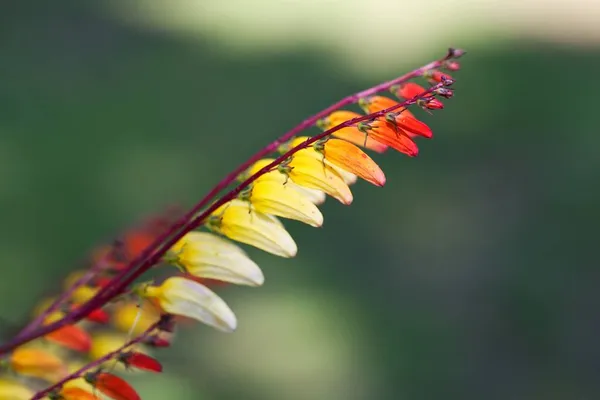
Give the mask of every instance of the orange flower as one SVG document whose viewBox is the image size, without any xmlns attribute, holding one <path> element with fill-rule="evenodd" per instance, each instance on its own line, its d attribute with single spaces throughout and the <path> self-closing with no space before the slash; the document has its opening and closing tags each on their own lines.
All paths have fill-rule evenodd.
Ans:
<svg viewBox="0 0 600 400">
<path fill-rule="evenodd" d="M 75 325 L 68 325 L 46 335 L 45 338 L 50 341 L 61 345 L 72 350 L 80 352 L 86 352 L 90 350 L 91 346 L 91 339 L 88 333 L 83 329 Z"/>
<path fill-rule="evenodd" d="M 126 381 L 119 377 L 109 373 L 103 372 L 94 372 L 85 374 L 84 379 L 102 393 L 107 396 L 115 400 L 141 400 L 141 398 L 133 388 Z"/>
<path fill-rule="evenodd" d="M 9 364 L 14 371 L 22 375 L 30 376 L 48 380 L 53 380 L 66 372 L 66 367 L 61 359 L 57 355 L 41 349 L 31 348 L 18 348 L 12 353 Z"/>
<path fill-rule="evenodd" d="M 412 157 L 417 156 L 419 151 L 417 146 L 413 140 L 402 131 L 397 131 L 394 125 L 386 121 L 380 119 L 366 123 L 359 123 L 358 128 L 359 129 L 375 139 L 375 140 L 395 149 L 400 152 Z"/>
<path fill-rule="evenodd" d="M 401 107 L 385 115 L 387 117 L 381 117 L 396 125 L 398 129 L 405 131 L 410 136 L 411 134 L 421 136 L 428 138 L 432 138 L 432 130 L 424 123 L 415 118 L 413 114 L 404 107 Z M 370 96 L 372 97 L 362 98 L 358 101 L 360 106 L 368 114 L 387 109 L 399 104 L 399 103 L 392 99 L 382 96 Z"/>
<path fill-rule="evenodd" d="M 376 152 L 382 153 L 389 147 L 376 141 L 372 138 L 365 138 L 365 134 L 354 126 L 349 127 L 343 128 L 333 133 L 332 136 L 345 140 L 349 142 Z M 361 115 L 350 111 L 340 110 L 334 112 L 327 117 L 318 121 L 317 124 L 323 131 L 327 130 L 354 118 L 361 117 Z"/>
<path fill-rule="evenodd" d="M 92 393 L 81 388 L 77 387 L 68 387 L 61 390 L 59 398 L 63 400 L 100 400 L 100 398 Z"/>
</svg>

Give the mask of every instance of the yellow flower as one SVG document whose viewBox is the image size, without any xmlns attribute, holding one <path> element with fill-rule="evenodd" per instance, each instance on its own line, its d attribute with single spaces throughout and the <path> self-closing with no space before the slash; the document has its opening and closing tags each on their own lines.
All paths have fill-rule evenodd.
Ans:
<svg viewBox="0 0 600 400">
<path fill-rule="evenodd" d="M 123 346 L 128 340 L 128 335 L 124 333 L 101 332 L 93 335 L 91 348 L 89 352 L 89 357 L 94 360 L 101 358 Z M 132 346 L 138 351 L 144 351 L 138 346 Z"/>
<path fill-rule="evenodd" d="M 168 313 L 182 316 L 197 320 L 208 325 L 225 332 L 231 332 L 235 330 L 237 326 L 237 321 L 235 315 L 225 302 L 217 295 L 205 286 L 197 282 L 180 277 L 170 277 L 159 286 L 147 286 L 145 293 L 145 297 L 156 299 L 163 310 Z"/>
<path fill-rule="evenodd" d="M 79 286 L 73 293 L 71 297 L 72 301 L 77 304 L 81 304 L 85 303 L 89 300 L 95 296 L 98 291 L 98 288 L 87 286 Z"/>
<path fill-rule="evenodd" d="M 217 209 L 208 219 L 207 225 L 210 229 L 222 234 L 234 240 L 254 246 L 267 252 L 287 258 L 295 256 L 297 252 L 297 246 L 293 239 L 285 229 L 281 223 L 276 217 L 259 212 L 250 204 L 241 200 L 232 200 Z"/>
<path fill-rule="evenodd" d="M 262 213 L 300 221 L 305 223 L 314 227 L 320 227 L 323 223 L 323 216 L 317 207 L 309 199 L 293 189 L 288 187 L 285 183 L 267 178 L 263 180 L 261 176 L 253 185 L 248 193 L 243 195 L 243 199 L 248 199 L 252 204 L 256 210 Z"/>
<path fill-rule="evenodd" d="M 10 365 L 13 370 L 21 375 L 25 375 L 52 381 L 58 378 L 66 372 L 66 367 L 61 359 L 56 355 L 50 352 L 41 349 L 25 347 L 15 349 L 10 358 Z"/>
<path fill-rule="evenodd" d="M 92 338 L 92 345 L 88 355 L 93 360 L 97 360 L 118 349 L 127 343 L 129 337 L 126 333 L 100 332 L 101 333 L 94 334 Z M 120 371 L 125 371 L 126 369 L 124 365 L 120 363 L 117 363 L 113 360 L 109 360 L 102 364 L 102 365 L 112 369 L 114 368 Z M 135 349 L 135 351 L 146 353 L 146 349 L 140 345 L 135 345 L 129 348 L 131 350 Z"/>
<path fill-rule="evenodd" d="M 289 188 L 300 193 L 303 196 L 316 205 L 319 205 L 324 203 L 326 199 L 326 194 L 322 191 L 315 189 L 308 188 L 300 186 L 293 182 L 294 181 L 289 180 L 286 184 Z"/>
<path fill-rule="evenodd" d="M 0 400 L 28 400 L 32 398 L 35 393 L 31 390 L 25 386 L 16 381 L 7 379 L 0 379 Z"/>
<path fill-rule="evenodd" d="M 240 247 L 225 239 L 214 234 L 203 232 L 189 232 L 181 240 L 172 247 L 171 251 L 176 257 L 177 263 L 191 275 L 202 278 L 206 278 L 243 285 L 256 286 L 262 285 L 264 281 L 264 276 L 261 270 L 246 254 Z"/>
<path fill-rule="evenodd" d="M 143 301 L 140 308 L 133 302 L 118 303 L 115 307 L 112 322 L 115 327 L 121 331 L 126 333 L 132 330 L 132 335 L 140 335 L 145 331 L 160 318 L 160 316 L 155 307 L 147 301 Z"/>
<path fill-rule="evenodd" d="M 324 192 L 335 198 L 343 204 L 348 205 L 352 203 L 353 199 L 352 193 L 342 177 L 332 168 L 316 158 L 310 152 L 315 151 L 312 149 L 303 149 L 294 154 L 289 162 L 284 165 L 280 166 L 280 170 L 285 173 L 298 185 L 314 189 L 322 190 Z"/>
<path fill-rule="evenodd" d="M 259 179 L 264 180 L 271 179 L 275 181 L 280 182 L 295 191 L 299 193 L 308 200 L 314 204 L 317 205 L 323 204 L 327 196 L 323 191 L 304 187 L 299 185 L 288 179 L 286 175 L 279 171 L 275 170 L 262 175 Z M 272 158 L 266 158 L 258 161 L 248 170 L 248 175 L 252 175 L 256 173 L 261 169 L 276 160 Z"/>
</svg>

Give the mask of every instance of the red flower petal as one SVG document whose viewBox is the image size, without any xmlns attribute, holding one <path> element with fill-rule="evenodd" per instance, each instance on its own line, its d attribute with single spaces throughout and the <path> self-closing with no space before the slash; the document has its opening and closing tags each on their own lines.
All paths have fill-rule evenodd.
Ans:
<svg viewBox="0 0 600 400">
<path fill-rule="evenodd" d="M 89 373 L 84 376 L 84 379 L 105 395 L 115 400 L 141 400 L 141 398 L 132 386 L 127 383 L 126 381 L 119 377 L 109 373 L 101 372 Z"/>
<path fill-rule="evenodd" d="M 126 366 L 131 367 L 142 370 L 154 372 L 162 372 L 162 366 L 159 361 L 145 354 L 137 352 L 131 351 L 122 354 L 119 358 Z"/>
<path fill-rule="evenodd" d="M 80 352 L 88 352 L 90 349 L 92 344 L 90 335 L 83 329 L 75 325 L 68 325 L 48 334 L 44 337 L 48 340 L 59 344 L 72 350 Z"/>
<path fill-rule="evenodd" d="M 171 343 L 166 339 L 158 337 L 159 336 L 154 335 L 149 337 L 145 340 L 145 343 L 153 347 L 160 348 L 165 347 L 169 347 Z"/>
</svg>

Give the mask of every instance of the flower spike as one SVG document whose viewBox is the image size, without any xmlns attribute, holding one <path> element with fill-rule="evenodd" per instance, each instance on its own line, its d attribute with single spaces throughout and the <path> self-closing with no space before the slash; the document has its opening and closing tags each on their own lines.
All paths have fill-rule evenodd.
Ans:
<svg viewBox="0 0 600 400">
<path fill-rule="evenodd" d="M 445 56 L 405 75 L 351 95 L 308 118 L 252 156 L 224 178 L 188 211 L 174 207 L 122 233 L 110 243 L 97 247 L 88 259 L 89 268 L 76 270 L 63 283 L 63 293 L 44 301 L 20 333 L 0 347 L 4 367 L 16 377 L 14 381 L 0 379 L 0 400 L 98 400 L 108 398 L 115 400 L 137 400 L 141 397 L 126 381 L 112 371 L 162 373 L 162 364 L 151 352 L 170 345 L 181 330 L 197 321 L 224 332 L 234 332 L 238 319 L 227 303 L 214 290 L 222 285 L 262 286 L 265 279 L 263 272 L 236 241 L 285 258 L 294 257 L 299 249 L 281 221 L 287 218 L 319 228 L 323 223 L 323 215 L 318 207 L 328 195 L 348 206 L 354 200 L 350 187 L 360 178 L 376 186 L 384 186 L 387 177 L 367 152 L 383 153 L 390 147 L 411 157 L 418 155 L 416 136 L 432 138 L 431 129 L 406 109 L 415 104 L 427 111 L 444 108 L 440 98 L 454 97 L 454 79 L 440 70 L 457 71 L 460 66 L 455 60 L 466 52 L 450 48 Z M 409 80 L 420 76 L 430 80 L 431 87 L 425 88 Z M 343 109 L 353 105 L 361 106 L 366 116 Z M 402 103 L 381 95 L 388 90 L 396 95 Z M 313 135 L 303 132 L 316 126 L 322 131 Z M 157 275 L 144 280 L 146 272 Z M 45 380 L 49 387 L 40 388 Z"/>
</svg>

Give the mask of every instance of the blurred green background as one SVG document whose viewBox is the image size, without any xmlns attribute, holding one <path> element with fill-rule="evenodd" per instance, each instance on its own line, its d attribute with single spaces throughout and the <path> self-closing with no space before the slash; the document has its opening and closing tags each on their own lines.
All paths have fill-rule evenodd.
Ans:
<svg viewBox="0 0 600 400">
<path fill-rule="evenodd" d="M 152 0 L 35 2 L 22 0 L 0 3 L 0 292 L 0 316 L 9 323 L 20 324 L 40 296 L 56 290 L 62 277 L 77 266 L 94 246 L 107 241 L 135 222 L 172 204 L 191 205 L 237 163 L 301 120 L 346 95 L 394 77 L 444 54 L 449 45 L 469 50 L 456 77 L 456 96 L 433 116 L 414 111 L 435 130 L 434 141 L 420 141 L 421 155 L 413 160 L 391 152 L 376 158 L 389 178 L 384 189 L 360 183 L 353 187 L 355 203 L 346 208 L 329 199 L 324 206 L 325 226 L 317 230 L 292 222 L 286 224 L 301 249 L 296 259 L 282 260 L 248 248 L 268 278 L 261 290 L 234 287 L 219 291 L 237 313 L 240 327 L 234 335 L 224 335 L 203 327 L 182 330 L 174 347 L 161 353 L 167 373 L 134 380 L 144 399 L 329 399 L 600 399 L 598 224 L 600 213 L 599 101 L 600 31 L 592 22 L 600 6 L 581 0 L 567 6 L 558 1 L 457 2 L 331 1 L 163 1 Z"/>
</svg>

